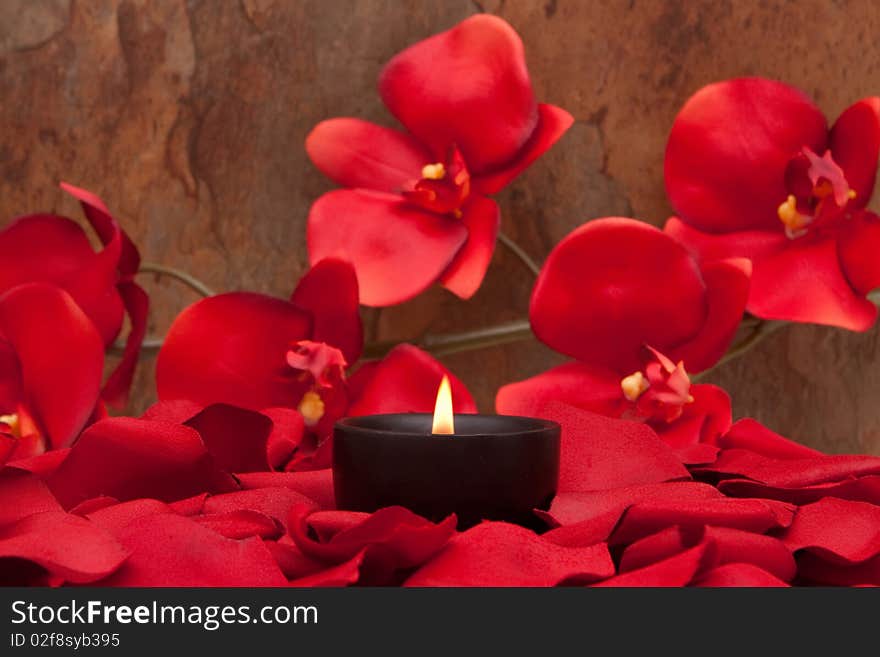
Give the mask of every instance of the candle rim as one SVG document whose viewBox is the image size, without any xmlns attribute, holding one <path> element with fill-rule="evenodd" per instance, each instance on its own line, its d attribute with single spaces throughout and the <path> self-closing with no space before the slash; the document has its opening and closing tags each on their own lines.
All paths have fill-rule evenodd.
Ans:
<svg viewBox="0 0 880 657">
<path fill-rule="evenodd" d="M 528 422 L 530 426 L 519 429 L 504 431 L 459 433 L 458 429 L 452 434 L 435 434 L 430 430 L 433 413 L 382 413 L 360 416 L 355 416 L 342 418 L 335 423 L 335 427 L 343 428 L 347 430 L 365 433 L 373 435 L 404 436 L 416 435 L 446 440 L 456 437 L 465 438 L 489 438 L 498 437 L 521 436 L 532 434 L 542 434 L 548 431 L 557 431 L 561 430 L 559 423 L 547 419 L 516 415 L 493 415 L 473 413 L 458 413 L 454 414 L 455 419 L 461 418 L 467 423 L 467 418 L 506 418 Z M 426 418 L 427 429 L 424 433 L 408 429 L 398 430 L 365 426 L 357 422 L 369 418 L 383 418 L 412 417 L 418 416 Z"/>
</svg>

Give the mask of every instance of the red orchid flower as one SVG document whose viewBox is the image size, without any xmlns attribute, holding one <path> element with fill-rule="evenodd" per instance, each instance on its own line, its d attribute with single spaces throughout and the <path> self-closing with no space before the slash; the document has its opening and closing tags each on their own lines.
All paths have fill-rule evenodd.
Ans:
<svg viewBox="0 0 880 657">
<path fill-rule="evenodd" d="M 258 411 L 276 421 L 289 424 L 289 419 L 278 419 L 284 409 L 296 409 L 302 417 L 308 436 L 287 468 L 319 468 L 328 465 L 328 438 L 337 419 L 350 412 L 432 411 L 437 389 L 444 373 L 451 377 L 458 412 L 474 412 L 473 400 L 462 384 L 430 356 L 410 345 L 400 345 L 380 362 L 364 364 L 349 382 L 345 380 L 344 368 L 355 364 L 362 350 L 362 327 L 358 309 L 357 281 L 351 265 L 339 259 L 326 259 L 316 264 L 300 282 L 289 301 L 252 293 L 230 293 L 204 299 L 184 310 L 170 329 L 157 361 L 157 387 L 160 401 L 187 400 L 199 407 L 220 403 Z M 192 407 L 177 419 L 193 416 Z"/>
<path fill-rule="evenodd" d="M 577 359 L 532 378 L 502 387 L 495 402 L 499 413 L 532 414 L 549 400 L 559 399 L 577 407 L 612 416 L 646 421 L 676 448 L 687 449 L 700 442 L 710 442 L 730 426 L 730 400 L 724 391 L 711 385 L 691 385 L 686 369 L 697 373 L 713 365 L 725 351 L 737 329 L 747 297 L 749 270 L 748 261 L 732 259 L 700 265 L 684 247 L 655 227 L 629 218 L 606 218 L 588 222 L 567 236 L 551 253 L 540 274 L 531 298 L 530 319 L 536 336 L 553 349 Z M 695 454 L 683 454 L 688 461 Z"/>
<path fill-rule="evenodd" d="M 380 73 L 379 91 L 386 106 L 408 131 L 404 132 L 352 118 L 331 119 L 318 124 L 305 141 L 308 154 L 319 169 L 345 189 L 327 193 L 313 205 L 309 216 L 308 247 L 312 264 L 330 255 L 346 258 L 355 265 L 362 304 L 385 307 L 412 298 L 437 281 L 462 298 L 469 298 L 479 288 L 494 249 L 499 223 L 499 207 L 485 196 L 499 191 L 556 142 L 574 120 L 562 109 L 536 102 L 525 62 L 523 44 L 513 29 L 500 18 L 482 14 L 470 18 L 451 29 L 413 45 L 394 57 Z"/>
<path fill-rule="evenodd" d="M 0 420 L 0 463 L 39 454 L 49 448 L 65 447 L 75 440 L 85 425 L 98 411 L 104 360 L 102 340 L 95 326 L 68 293 L 57 287 L 43 283 L 27 283 L 13 288 L 0 295 Z"/>
<path fill-rule="evenodd" d="M 824 115 L 803 92 L 780 82 L 758 78 L 742 78 L 716 83 L 699 90 L 685 105 L 675 120 L 666 150 L 665 173 L 667 193 L 678 216 L 668 221 L 666 231 L 687 244 L 703 259 L 746 257 L 753 261 L 753 275 L 747 310 L 762 318 L 817 323 L 864 331 L 874 323 L 878 310 L 864 296 L 880 285 L 880 217 L 865 209 L 872 195 L 880 149 L 880 97 L 865 98 L 846 109 L 829 130 Z"/>
<path fill-rule="evenodd" d="M 0 232 L 0 293 L 22 284 L 34 282 L 51 283 L 66 291 L 95 325 L 105 346 L 111 345 L 122 330 L 124 314 L 128 314 L 131 326 L 121 361 L 104 385 L 102 397 L 107 403 L 117 406 L 125 406 L 145 332 L 149 297 L 133 280 L 140 264 L 140 257 L 136 248 L 112 216 L 100 198 L 88 191 L 63 183 L 60 187 L 80 201 L 85 215 L 104 247 L 100 252 L 94 251 L 86 234 L 74 220 L 52 214 L 39 214 L 20 217 Z"/>
</svg>

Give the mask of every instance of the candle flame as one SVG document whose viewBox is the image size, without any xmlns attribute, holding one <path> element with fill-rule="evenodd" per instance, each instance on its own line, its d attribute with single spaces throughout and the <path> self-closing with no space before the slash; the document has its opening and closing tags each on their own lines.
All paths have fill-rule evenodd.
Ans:
<svg viewBox="0 0 880 657">
<path fill-rule="evenodd" d="M 437 395 L 433 419 L 432 434 L 454 434 L 454 421 L 452 401 L 451 389 L 448 377 L 444 375 L 439 387 Z"/>
</svg>

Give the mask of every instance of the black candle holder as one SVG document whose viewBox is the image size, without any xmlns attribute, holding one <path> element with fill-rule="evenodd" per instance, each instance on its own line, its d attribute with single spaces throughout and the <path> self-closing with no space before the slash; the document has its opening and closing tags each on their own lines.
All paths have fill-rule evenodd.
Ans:
<svg viewBox="0 0 880 657">
<path fill-rule="evenodd" d="M 372 512 L 385 506 L 400 505 L 436 522 L 453 513 L 457 514 L 460 528 L 470 527 L 484 519 L 501 520 L 529 526 L 535 526 L 534 509 L 547 509 L 556 492 L 559 470 L 560 426 L 552 421 L 517 416 L 455 415 L 455 435 L 431 434 L 432 415 L 415 413 L 365 416 L 341 419 L 334 427 L 333 462 L 334 490 L 338 509 Z"/>
</svg>

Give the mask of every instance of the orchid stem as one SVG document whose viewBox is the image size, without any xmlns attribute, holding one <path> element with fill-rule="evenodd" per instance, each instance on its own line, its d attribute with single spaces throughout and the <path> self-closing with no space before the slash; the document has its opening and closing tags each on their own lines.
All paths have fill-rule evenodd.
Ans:
<svg viewBox="0 0 880 657">
<path fill-rule="evenodd" d="M 452 334 L 426 334 L 421 339 L 414 341 L 415 345 L 436 356 L 444 356 L 467 351 L 525 340 L 533 337 L 528 320 L 517 320 L 490 327 Z M 381 358 L 397 345 L 400 341 L 384 341 L 368 344 L 365 349 L 364 358 Z"/>
<path fill-rule="evenodd" d="M 703 379 L 707 375 L 726 363 L 736 359 L 751 349 L 767 337 L 779 329 L 791 323 L 785 321 L 765 320 L 757 320 L 754 327 L 749 335 L 735 344 L 710 368 L 690 377 L 693 382 L 697 382 Z"/>
<path fill-rule="evenodd" d="M 516 320 L 493 326 L 464 332 L 445 334 L 425 334 L 420 338 L 409 342 L 438 357 L 532 339 L 533 334 L 528 320 Z M 690 377 L 695 383 L 725 364 L 741 356 L 777 330 L 790 324 L 784 321 L 764 320 L 747 314 L 742 321 L 741 327 L 750 329 L 750 333 L 731 347 L 713 367 Z M 402 342 L 396 339 L 365 344 L 364 359 L 377 359 L 383 357 Z M 157 352 L 162 346 L 162 338 L 148 338 L 142 345 L 142 355 L 146 356 Z M 868 299 L 880 307 L 880 289 L 868 294 Z M 117 343 L 110 347 L 109 353 L 121 356 L 124 346 Z M 210 290 L 196 281 L 200 285 L 209 296 Z M 142 266 L 141 271 L 153 271 L 153 266 L 148 269 Z"/>
<path fill-rule="evenodd" d="M 502 243 L 508 250 L 512 252 L 535 277 L 539 276 L 540 272 L 540 266 L 513 240 L 504 233 L 499 231 L 498 236 L 498 241 Z"/>
<path fill-rule="evenodd" d="M 189 287 L 203 297 L 215 296 L 215 292 L 206 285 L 191 275 L 181 270 L 172 267 L 150 262 L 144 262 L 140 264 L 139 273 L 151 273 L 162 276 L 166 276 L 175 279 Z"/>
<path fill-rule="evenodd" d="M 163 342 L 163 338 L 147 338 L 142 343 L 140 351 L 140 357 L 143 358 L 155 354 L 161 349 Z M 107 353 L 114 356 L 122 356 L 124 353 L 125 344 L 121 342 L 116 342 L 107 349 Z"/>
<path fill-rule="evenodd" d="M 695 382 L 701 380 L 707 375 L 726 363 L 739 357 L 779 329 L 790 324 L 790 322 L 775 320 L 763 320 L 748 314 L 743 320 L 741 327 L 752 327 L 751 333 L 743 339 L 732 346 L 715 365 L 710 368 L 690 377 Z M 880 289 L 876 289 L 867 295 L 867 300 L 880 308 Z"/>
<path fill-rule="evenodd" d="M 142 262 L 137 273 L 144 274 L 154 274 L 158 276 L 166 276 L 184 284 L 203 297 L 215 296 L 215 292 L 199 280 L 182 270 L 152 262 Z M 140 352 L 142 357 L 156 352 L 162 347 L 163 338 L 146 338 L 142 344 Z M 125 344 L 118 342 L 109 346 L 108 353 L 112 355 L 121 356 L 124 352 Z"/>
</svg>

